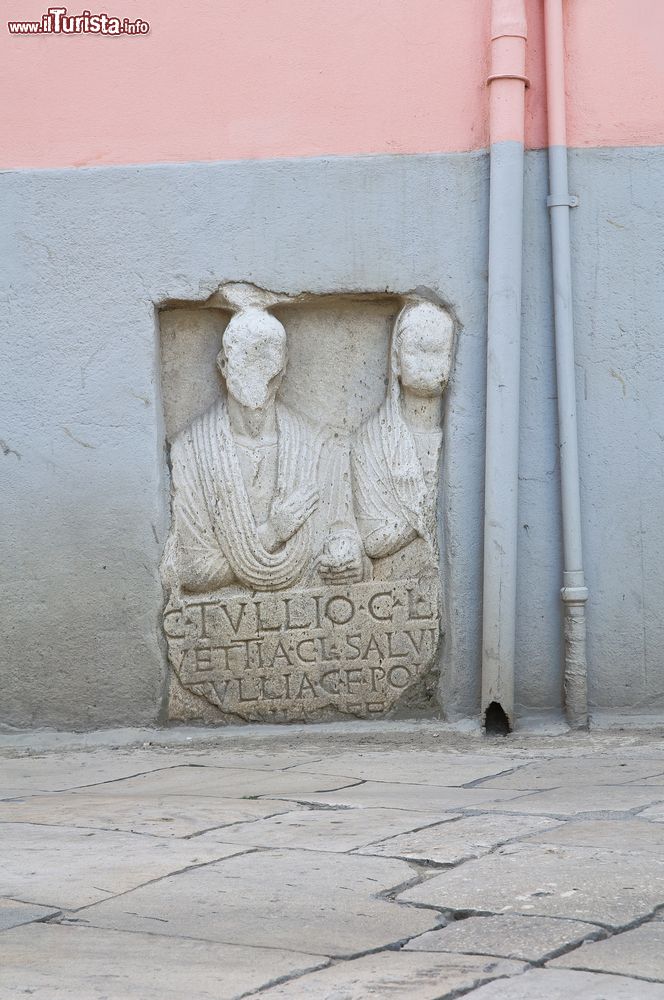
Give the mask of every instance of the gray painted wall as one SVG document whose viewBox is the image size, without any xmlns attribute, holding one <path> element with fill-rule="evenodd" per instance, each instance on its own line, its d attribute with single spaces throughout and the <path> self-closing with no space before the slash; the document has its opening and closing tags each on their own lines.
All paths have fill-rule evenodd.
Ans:
<svg viewBox="0 0 664 1000">
<path fill-rule="evenodd" d="M 4 374 L 0 391 L 0 516 L 3 585 L 1 670 L 2 720 L 11 725 L 94 726 L 157 720 L 167 674 L 159 627 L 162 596 L 157 567 L 169 519 L 155 302 L 204 299 L 223 280 L 246 280 L 285 292 L 406 291 L 418 285 L 431 286 L 455 307 L 463 326 L 448 409 L 442 505 L 449 621 L 442 666 L 441 698 L 450 716 L 473 715 L 478 709 L 479 681 L 488 178 L 486 154 L 471 154 L 12 172 L 1 176 L 4 276 L 2 322 Z M 664 706 L 664 648 L 660 610 L 664 605 L 664 527 L 659 509 L 664 485 L 664 404 L 659 386 L 664 367 L 662 255 L 664 217 L 654 202 L 664 187 L 664 150 L 578 151 L 572 155 L 571 190 L 582 198 L 573 215 L 584 516 L 589 604 L 591 696 L 595 704 L 660 712 Z M 519 703 L 528 708 L 560 707 L 560 542 L 545 162 L 542 153 L 527 158 L 522 387 L 521 528 L 517 689 Z"/>
</svg>

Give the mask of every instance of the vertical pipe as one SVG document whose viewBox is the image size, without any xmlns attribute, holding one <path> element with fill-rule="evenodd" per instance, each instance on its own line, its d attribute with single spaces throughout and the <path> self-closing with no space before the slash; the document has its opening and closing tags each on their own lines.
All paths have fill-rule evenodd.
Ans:
<svg viewBox="0 0 664 1000">
<path fill-rule="evenodd" d="M 486 427 L 483 618 L 482 673 L 482 717 L 486 724 L 495 713 L 510 729 L 514 723 L 514 665 L 515 653 L 518 511 L 518 474 L 521 290 L 523 237 L 523 199 L 526 30 L 525 0 L 492 0 L 491 37 L 491 73 L 489 77 L 490 165 L 489 264 L 487 351 L 487 400 Z"/>
<path fill-rule="evenodd" d="M 576 201 L 569 196 L 564 61 L 564 33 L 562 0 L 545 0 L 545 36 L 549 155 L 549 174 L 550 194 L 547 202 L 550 210 L 559 433 L 564 573 L 561 594 L 564 610 L 564 699 L 568 722 L 574 729 L 588 726 L 586 631 L 585 604 L 588 597 L 583 568 L 575 375 L 569 212 Z"/>
</svg>

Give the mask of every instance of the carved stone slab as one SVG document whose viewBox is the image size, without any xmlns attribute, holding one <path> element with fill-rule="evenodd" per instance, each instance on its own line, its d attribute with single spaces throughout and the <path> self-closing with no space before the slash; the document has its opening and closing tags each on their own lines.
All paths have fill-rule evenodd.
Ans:
<svg viewBox="0 0 664 1000">
<path fill-rule="evenodd" d="M 172 521 L 160 568 L 166 597 L 163 623 L 172 670 L 169 709 L 170 718 L 272 722 L 374 715 L 431 704 L 441 627 L 437 511 L 444 397 L 452 366 L 456 323 L 445 305 L 419 297 L 387 297 L 313 305 L 241 284 L 228 284 L 207 304 L 214 336 L 204 345 L 205 324 L 198 320 L 172 337 L 166 320 L 162 345 L 165 411 L 170 447 Z M 209 387 L 207 369 L 217 369 L 218 383 Z M 205 365 L 196 371 L 188 366 L 198 357 Z"/>
<path fill-rule="evenodd" d="M 425 682 L 433 664 L 439 638 L 439 616 L 435 592 L 415 581 L 359 583 L 350 586 L 229 596 L 225 594 L 186 597 L 181 604 L 170 603 L 163 617 L 171 664 L 183 689 L 217 707 L 221 713 L 249 721 L 294 721 L 341 713 L 364 717 L 385 712 Z"/>
</svg>

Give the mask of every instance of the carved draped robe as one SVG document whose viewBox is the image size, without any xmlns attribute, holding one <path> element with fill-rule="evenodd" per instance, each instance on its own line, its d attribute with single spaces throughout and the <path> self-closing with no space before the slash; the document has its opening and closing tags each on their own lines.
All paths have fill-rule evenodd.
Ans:
<svg viewBox="0 0 664 1000">
<path fill-rule="evenodd" d="M 237 584 L 255 590 L 276 590 L 294 586 L 305 574 L 313 557 L 313 533 L 310 519 L 289 539 L 275 551 L 269 551 L 263 543 L 244 480 L 226 404 L 222 399 L 177 436 L 171 448 L 173 495 L 173 521 L 164 561 L 167 579 L 185 590 L 200 592 Z M 302 419 L 278 403 L 276 409 L 278 431 L 276 493 L 287 497 L 304 484 L 315 484 L 319 445 L 315 435 Z"/>
<path fill-rule="evenodd" d="M 391 392 L 378 411 L 357 430 L 352 450 L 352 472 L 355 508 L 359 529 L 368 555 L 375 560 L 394 554 L 418 538 L 423 539 L 430 559 L 436 549 L 436 522 L 437 470 L 442 434 L 434 430 L 423 450 L 428 456 L 427 467 L 423 467 L 413 433 L 403 417 L 398 393 Z"/>
</svg>

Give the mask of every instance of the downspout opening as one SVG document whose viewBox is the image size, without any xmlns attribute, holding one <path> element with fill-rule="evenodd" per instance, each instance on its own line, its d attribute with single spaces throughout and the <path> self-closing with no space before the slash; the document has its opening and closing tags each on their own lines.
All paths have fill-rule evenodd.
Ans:
<svg viewBox="0 0 664 1000">
<path fill-rule="evenodd" d="M 508 716 L 502 707 L 498 702 L 492 701 L 488 707 L 485 714 L 484 725 L 486 735 L 495 736 L 507 736 L 511 731 L 511 727 Z"/>
</svg>

